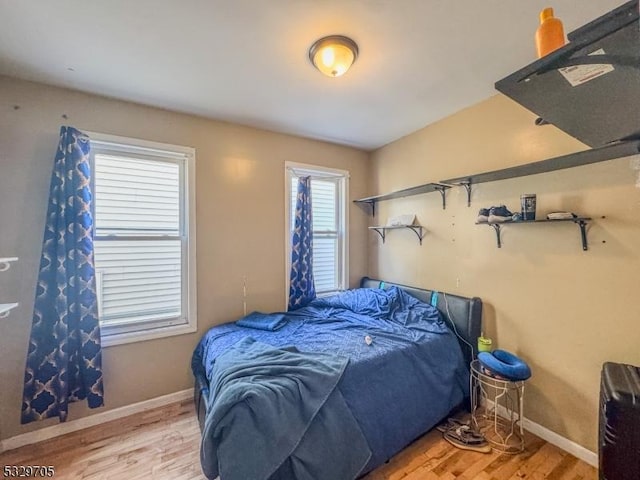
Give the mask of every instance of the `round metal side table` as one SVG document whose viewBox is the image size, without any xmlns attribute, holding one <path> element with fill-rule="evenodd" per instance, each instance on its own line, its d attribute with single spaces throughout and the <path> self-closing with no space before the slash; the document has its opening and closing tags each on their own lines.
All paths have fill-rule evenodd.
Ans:
<svg viewBox="0 0 640 480">
<path fill-rule="evenodd" d="M 471 416 L 473 426 L 485 435 L 486 439 L 494 449 L 507 453 L 515 454 L 523 451 L 525 447 L 524 434 L 522 425 L 524 388 L 525 381 L 512 381 L 496 378 L 486 374 L 479 360 L 472 360 L 470 368 Z"/>
</svg>

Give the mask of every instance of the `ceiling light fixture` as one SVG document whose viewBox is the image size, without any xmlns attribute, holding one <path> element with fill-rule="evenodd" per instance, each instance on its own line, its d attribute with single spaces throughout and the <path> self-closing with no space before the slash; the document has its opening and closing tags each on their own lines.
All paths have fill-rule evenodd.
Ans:
<svg viewBox="0 0 640 480">
<path fill-rule="evenodd" d="M 313 44 L 309 50 L 309 57 L 312 63 L 319 71 L 328 76 L 333 77 L 344 75 L 357 58 L 359 50 L 357 44 L 350 38 L 340 35 L 331 35 L 318 40 Z"/>
</svg>

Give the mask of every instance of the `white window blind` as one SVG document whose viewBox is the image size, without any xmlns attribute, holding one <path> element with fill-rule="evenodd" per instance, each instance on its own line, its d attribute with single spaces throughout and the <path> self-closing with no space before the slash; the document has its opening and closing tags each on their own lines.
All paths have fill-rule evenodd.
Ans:
<svg viewBox="0 0 640 480">
<path fill-rule="evenodd" d="M 189 324 L 189 248 L 187 208 L 187 155 L 179 152 L 162 152 L 126 145 L 112 145 L 97 141 L 97 147 L 93 147 L 93 167 L 95 230 L 94 246 L 100 322 L 103 333 L 119 335 Z"/>
<path fill-rule="evenodd" d="M 342 256 L 341 242 L 342 238 L 340 212 L 341 191 L 340 187 L 341 177 L 329 178 L 316 178 L 312 177 L 311 181 L 312 203 L 313 233 L 313 270 L 316 290 L 318 294 L 334 292 L 342 289 Z M 290 231 L 294 230 L 296 200 L 297 194 L 298 176 L 292 175 L 290 184 L 291 212 L 290 216 L 291 220 Z"/>
<path fill-rule="evenodd" d="M 96 225 L 98 234 L 103 235 L 126 233 L 131 235 L 142 234 L 180 234 L 180 167 L 177 163 L 129 158 L 121 156 L 98 154 L 95 158 L 94 174 L 95 178 L 96 210 Z"/>
</svg>

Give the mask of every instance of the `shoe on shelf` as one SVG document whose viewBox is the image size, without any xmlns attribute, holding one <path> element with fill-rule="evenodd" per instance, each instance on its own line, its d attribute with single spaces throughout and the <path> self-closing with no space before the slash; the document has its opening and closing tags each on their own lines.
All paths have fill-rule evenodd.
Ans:
<svg viewBox="0 0 640 480">
<path fill-rule="evenodd" d="M 479 211 L 477 219 L 477 223 L 487 223 L 489 220 L 490 209 L 484 208 L 483 208 L 479 210 Z"/>
<path fill-rule="evenodd" d="M 491 207 L 489 214 L 488 221 L 490 223 L 502 223 L 512 221 L 513 213 L 508 210 L 505 205 L 501 205 L 496 207 Z"/>
</svg>

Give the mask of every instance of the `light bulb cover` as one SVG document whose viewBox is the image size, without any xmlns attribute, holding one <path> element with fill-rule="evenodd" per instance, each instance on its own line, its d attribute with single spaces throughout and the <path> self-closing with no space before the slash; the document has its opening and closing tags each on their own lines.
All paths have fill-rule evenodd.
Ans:
<svg viewBox="0 0 640 480">
<path fill-rule="evenodd" d="M 311 62 L 319 71 L 328 76 L 333 77 L 341 76 L 348 70 L 358 57 L 359 50 L 357 44 L 351 39 L 345 36 L 339 35 L 330 35 L 322 38 L 316 41 L 309 50 L 309 58 Z"/>
</svg>

